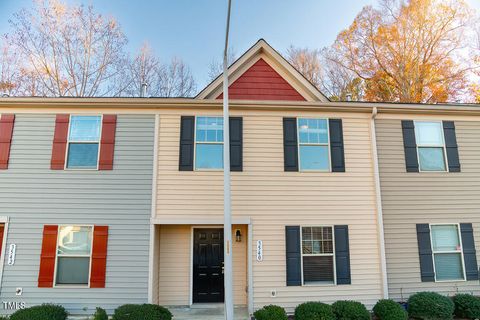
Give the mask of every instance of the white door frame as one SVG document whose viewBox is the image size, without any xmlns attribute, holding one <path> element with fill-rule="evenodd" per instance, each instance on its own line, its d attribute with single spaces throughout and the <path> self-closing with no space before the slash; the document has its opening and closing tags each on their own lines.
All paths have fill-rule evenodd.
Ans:
<svg viewBox="0 0 480 320">
<path fill-rule="evenodd" d="M 9 221 L 9 217 L 5 216 L 0 216 L 0 224 L 4 224 L 4 229 L 3 240 L 1 248 L 0 265 L 0 288 L 2 287 L 3 281 L 3 276 L 4 266 L 6 251 L 6 246 L 8 237 Z"/>
<path fill-rule="evenodd" d="M 254 307 L 253 284 L 253 253 L 254 255 L 253 248 L 253 230 L 252 225 L 250 222 L 247 226 L 248 229 L 247 234 L 248 232 L 247 255 L 247 268 L 248 268 L 247 272 L 248 284 L 247 297 L 248 311 L 250 316 L 252 316 L 254 311 Z"/>
<path fill-rule="evenodd" d="M 192 306 L 193 304 L 193 266 L 194 244 L 194 230 L 197 229 L 210 229 L 208 228 L 217 229 L 222 229 L 223 231 L 223 225 L 193 225 L 191 226 L 190 235 L 191 239 L 190 244 L 190 278 L 189 280 L 190 284 L 189 305 Z"/>
<path fill-rule="evenodd" d="M 247 224 L 237 224 L 247 226 L 248 239 L 247 243 L 247 304 L 249 314 L 253 314 L 253 261 L 253 230 L 251 222 Z M 192 225 L 190 233 L 191 238 L 190 245 L 190 282 L 189 306 L 193 306 L 193 262 L 194 240 L 194 229 L 210 228 L 214 228 L 223 229 L 223 225 Z"/>
</svg>

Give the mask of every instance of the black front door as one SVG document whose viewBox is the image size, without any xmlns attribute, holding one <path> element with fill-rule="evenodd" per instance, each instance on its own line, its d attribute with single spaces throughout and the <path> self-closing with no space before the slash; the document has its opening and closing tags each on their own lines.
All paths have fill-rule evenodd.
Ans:
<svg viewBox="0 0 480 320">
<path fill-rule="evenodd" d="M 193 271 L 193 303 L 201 303 L 224 302 L 224 282 L 223 267 L 224 257 L 223 234 L 223 229 L 203 228 L 194 229 Z"/>
</svg>

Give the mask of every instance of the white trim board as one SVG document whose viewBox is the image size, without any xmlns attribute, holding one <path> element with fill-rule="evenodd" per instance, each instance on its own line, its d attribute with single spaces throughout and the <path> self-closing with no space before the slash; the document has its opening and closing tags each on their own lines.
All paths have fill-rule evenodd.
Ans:
<svg viewBox="0 0 480 320">
<path fill-rule="evenodd" d="M 204 218 L 198 217 L 200 218 L 152 218 L 151 221 L 152 224 L 165 225 L 222 225 L 222 228 L 224 223 L 223 218 L 214 218 L 216 217 L 208 218 Z M 232 220 L 232 224 L 237 225 L 246 225 L 251 224 L 251 217 L 234 217 Z"/>
<path fill-rule="evenodd" d="M 5 216 L 1 216 L 0 219 L 0 223 L 4 223 L 4 230 L 3 241 L 2 245 L 0 249 L 1 250 L 0 255 L 0 290 L 2 287 L 3 281 L 3 277 L 5 260 L 7 244 L 8 237 L 9 221 L 9 217 Z"/>
</svg>

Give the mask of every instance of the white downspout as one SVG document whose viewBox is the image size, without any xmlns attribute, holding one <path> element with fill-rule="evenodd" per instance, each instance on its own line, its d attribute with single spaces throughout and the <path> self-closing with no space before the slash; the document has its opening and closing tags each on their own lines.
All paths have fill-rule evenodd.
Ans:
<svg viewBox="0 0 480 320">
<path fill-rule="evenodd" d="M 156 113 L 155 118 L 154 139 L 153 158 L 152 179 L 151 210 L 150 227 L 149 250 L 149 262 L 148 285 L 148 303 L 156 304 L 159 301 L 153 301 L 153 290 L 158 290 L 158 287 L 156 288 L 153 287 L 155 277 L 154 272 L 159 272 L 159 270 L 154 270 L 155 265 L 155 250 L 157 247 L 157 243 L 155 243 L 155 236 L 156 228 L 153 219 L 156 217 L 157 189 L 158 157 L 160 116 Z"/>
<path fill-rule="evenodd" d="M 248 226 L 248 257 L 247 262 L 248 260 L 248 311 L 250 316 L 252 316 L 254 311 L 253 280 L 253 226 L 251 220 Z"/>
<path fill-rule="evenodd" d="M 373 163 L 374 174 L 375 188 L 376 198 L 377 220 L 377 229 L 379 242 L 380 258 L 382 280 L 382 284 L 383 298 L 387 300 L 389 295 L 388 288 L 388 282 L 386 262 L 385 243 L 384 234 L 383 213 L 381 193 L 381 187 L 379 171 L 378 158 L 375 121 L 378 111 L 376 107 L 373 107 L 370 123 L 371 139 L 371 143 Z"/>
</svg>

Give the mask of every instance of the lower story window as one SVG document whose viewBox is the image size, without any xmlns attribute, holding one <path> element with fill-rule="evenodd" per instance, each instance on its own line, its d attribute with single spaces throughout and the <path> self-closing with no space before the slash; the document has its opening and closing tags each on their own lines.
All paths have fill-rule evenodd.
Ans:
<svg viewBox="0 0 480 320">
<path fill-rule="evenodd" d="M 55 281 L 56 285 L 88 285 L 89 281 L 91 260 L 93 230 L 93 226 L 60 226 L 59 228 L 57 246 L 57 253 L 56 276 Z"/>
<path fill-rule="evenodd" d="M 334 251 L 333 228 L 329 226 L 320 226 L 316 227 L 302 227 L 302 262 L 303 284 L 331 284 L 335 283 L 335 262 Z"/>
<path fill-rule="evenodd" d="M 463 263 L 463 253 L 459 229 L 459 225 L 453 224 L 451 225 L 431 225 L 432 250 L 433 254 L 436 281 L 448 281 L 463 280 L 465 279 L 465 275 Z"/>
</svg>

